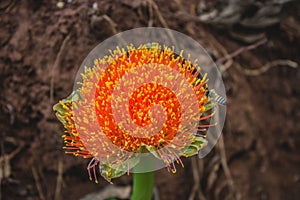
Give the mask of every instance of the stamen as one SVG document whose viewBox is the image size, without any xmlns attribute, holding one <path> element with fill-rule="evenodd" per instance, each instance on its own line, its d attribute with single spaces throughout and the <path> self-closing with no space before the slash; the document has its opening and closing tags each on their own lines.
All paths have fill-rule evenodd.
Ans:
<svg viewBox="0 0 300 200">
<path fill-rule="evenodd" d="M 95 160 L 95 158 L 92 158 L 87 167 L 87 169 L 90 181 L 92 180 L 92 178 L 90 170 L 91 170 L 91 166 Z"/>
<path fill-rule="evenodd" d="M 202 125 L 198 125 L 198 128 L 206 128 L 210 127 L 215 126 L 218 124 L 216 123 L 212 124 L 208 124 Z"/>
<path fill-rule="evenodd" d="M 215 115 L 215 111 L 210 114 L 199 118 L 199 121 L 201 121 L 209 118 Z"/>
</svg>

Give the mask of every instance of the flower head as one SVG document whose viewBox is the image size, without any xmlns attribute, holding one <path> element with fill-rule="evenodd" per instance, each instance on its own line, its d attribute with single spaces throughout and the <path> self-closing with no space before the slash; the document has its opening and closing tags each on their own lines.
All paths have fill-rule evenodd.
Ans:
<svg viewBox="0 0 300 200">
<path fill-rule="evenodd" d="M 208 91 L 206 75 L 202 76 L 198 65 L 183 57 L 182 53 L 178 55 L 169 47 L 154 43 L 137 47 L 127 46 L 127 50 L 118 48 L 110 52 L 111 55 L 95 60 L 93 68 L 86 68 L 82 76 L 81 87 L 75 90 L 71 95 L 54 106 L 57 117 L 63 123 L 66 130 L 64 136 L 66 153 L 87 158 L 92 158 L 88 166 L 88 170 L 90 178 L 93 170 L 95 180 L 97 181 L 96 172 L 96 166 L 99 166 L 100 174 L 109 181 L 113 178 L 121 176 L 141 161 L 141 155 L 148 153 L 161 160 L 171 171 L 176 172 L 174 161 L 181 163 L 180 156 L 191 156 L 197 153 L 206 144 L 205 135 L 198 135 L 199 129 L 204 130 L 211 125 L 199 125 L 199 121 L 207 119 L 213 114 L 203 114 L 212 107 Z"/>
</svg>

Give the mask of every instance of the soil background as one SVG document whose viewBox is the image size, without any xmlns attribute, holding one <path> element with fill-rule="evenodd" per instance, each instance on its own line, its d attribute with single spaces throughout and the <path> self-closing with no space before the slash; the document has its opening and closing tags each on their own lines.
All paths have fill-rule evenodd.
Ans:
<svg viewBox="0 0 300 200">
<path fill-rule="evenodd" d="M 99 184 L 89 181 L 86 169 L 88 160 L 65 155 L 62 149 L 63 142 L 62 137 L 63 127 L 56 118 L 52 108 L 54 104 L 71 93 L 77 71 L 86 55 L 99 43 L 110 36 L 129 29 L 148 26 L 168 27 L 188 35 L 203 45 L 217 62 L 218 66 L 223 69 L 223 77 L 227 92 L 227 116 L 222 138 L 211 153 L 204 159 L 183 159 L 186 168 L 177 167 L 177 174 L 171 174 L 165 168 L 156 172 L 156 184 L 161 200 L 174 199 L 282 199 L 296 200 L 300 198 L 300 111 L 299 107 L 300 87 L 300 69 L 295 67 L 295 63 L 300 63 L 300 11 L 299 1 L 293 1 L 283 5 L 278 16 L 280 20 L 276 23 L 249 30 L 237 24 L 221 27 L 199 20 L 199 6 L 207 2 L 205 10 L 226 7 L 228 3 L 216 1 L 179 0 L 167 1 L 160 0 L 150 1 L 125 0 L 87 1 L 77 0 L 67 1 L 62 4 L 55 1 L 30 0 L 26 1 L 4 0 L 0 3 L 0 155 L 1 200 L 22 199 L 79 199 L 90 193 L 101 191 L 110 184 L 101 179 Z M 260 45 L 232 35 L 233 28 L 236 32 L 249 33 L 259 33 L 265 41 Z M 114 180 L 114 186 L 132 185 L 132 175 L 126 175 Z M 293 61 L 271 67 L 264 71 L 256 71 L 266 64 L 280 59 Z M 256 6 L 250 7 L 247 13 L 240 13 L 242 17 L 254 15 Z M 227 56 L 233 52 L 254 43 L 255 48 L 244 48 L 235 55 Z M 251 1 L 266 4 L 273 1 Z"/>
</svg>

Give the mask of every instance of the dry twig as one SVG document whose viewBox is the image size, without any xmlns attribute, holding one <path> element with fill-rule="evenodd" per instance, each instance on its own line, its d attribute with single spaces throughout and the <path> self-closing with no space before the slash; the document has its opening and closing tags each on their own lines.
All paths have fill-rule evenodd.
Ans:
<svg viewBox="0 0 300 200">
<path fill-rule="evenodd" d="M 7 1 L 2 1 L 0 5 L 0 11 L 2 11 L 9 12 L 16 2 L 16 0 L 11 0 Z"/>
<path fill-rule="evenodd" d="M 122 199 L 126 199 L 130 198 L 131 188 L 131 186 L 119 187 L 110 185 L 108 186 L 102 190 L 98 192 L 89 194 L 80 199 L 81 200 L 99 200 L 108 199 L 113 196 L 113 197 Z"/>
<path fill-rule="evenodd" d="M 150 6 L 151 4 L 153 8 L 156 13 L 158 18 L 160 22 L 163 26 L 163 27 L 168 28 L 169 28 L 169 27 L 166 21 L 159 10 L 158 5 L 154 2 L 156 1 L 150 0 L 149 0 Z"/>
<path fill-rule="evenodd" d="M 151 0 L 149 0 L 149 5 L 152 5 L 152 7 L 154 10 L 158 18 L 158 19 L 164 28 L 169 28 L 169 27 L 166 21 L 160 11 L 157 4 L 156 5 L 155 1 Z M 172 33 L 173 32 L 167 31 L 167 33 L 171 40 L 174 45 L 175 43 L 175 46 L 179 46 L 178 45 Z"/>
<path fill-rule="evenodd" d="M 206 200 L 206 198 L 202 190 L 201 185 L 201 181 L 203 177 L 202 175 L 204 171 L 204 163 L 203 159 L 197 159 L 198 163 L 199 174 L 200 178 L 199 189 L 198 193 L 199 199 L 204 200 Z"/>
<path fill-rule="evenodd" d="M 214 36 L 210 34 L 208 37 L 209 37 L 209 41 L 211 41 L 213 46 L 217 49 L 219 49 L 224 56 L 216 61 L 216 63 L 220 68 L 221 73 L 222 73 L 230 68 L 234 62 L 233 59 L 235 57 L 239 55 L 245 51 L 254 49 L 266 43 L 267 41 L 267 39 L 265 38 L 253 44 L 243 47 L 242 47 L 231 53 L 228 53 L 228 52 L 224 46 L 220 43 L 218 41 Z"/>
<path fill-rule="evenodd" d="M 111 31 L 112 29 L 113 34 L 117 34 L 118 33 L 116 28 L 117 26 L 117 25 L 110 17 L 105 14 L 101 16 L 101 17 L 107 21 L 110 25 Z"/>
<path fill-rule="evenodd" d="M 223 189 L 228 186 L 231 187 L 230 185 L 230 181 L 227 179 L 223 181 L 219 184 L 219 185 L 214 191 L 214 197 L 215 199 L 219 199 L 220 197 L 220 195 Z M 232 200 L 232 199 L 236 199 L 231 192 L 230 194 L 225 197 L 224 196 L 221 198 L 225 199 L 229 199 L 228 198 Z"/>
<path fill-rule="evenodd" d="M 218 172 L 220 168 L 221 163 L 220 162 L 220 158 L 218 154 L 216 154 L 210 161 L 207 168 L 209 169 L 209 172 L 207 178 L 207 186 L 206 188 L 208 191 L 212 189 L 213 186 L 217 180 L 218 176 Z"/>
<path fill-rule="evenodd" d="M 221 158 L 221 162 L 224 173 L 227 179 L 229 185 L 232 190 L 232 191 L 234 195 L 236 200 L 240 199 L 240 196 L 237 191 L 235 187 L 233 179 L 230 171 L 228 165 L 227 161 L 225 148 L 223 136 L 221 135 L 219 139 L 218 145 Z M 226 184 L 227 186 L 227 183 Z"/>
<path fill-rule="evenodd" d="M 221 74 L 229 68 L 233 63 L 233 59 L 230 57 L 228 52 L 224 46 L 220 43 L 218 41 L 212 34 L 207 34 L 208 40 L 212 45 L 213 46 L 220 51 L 221 51 L 221 53 L 225 56 L 223 57 L 228 57 L 228 58 L 224 64 L 219 66 L 220 68 Z"/>
<path fill-rule="evenodd" d="M 116 35 L 118 32 L 116 28 L 117 27 L 117 23 L 116 23 L 107 15 L 105 14 L 101 16 L 102 18 L 108 22 L 114 35 Z M 117 36 L 121 43 L 125 46 L 127 43 L 120 35 L 117 35 Z"/>
<path fill-rule="evenodd" d="M 6 155 L 1 156 L 0 159 L 0 163 L 5 161 L 6 160 L 10 160 L 14 157 L 20 152 L 24 145 L 25 144 L 21 143 L 20 144 L 15 150 L 10 153 Z"/>
<path fill-rule="evenodd" d="M 236 63 L 237 68 L 245 74 L 245 75 L 250 76 L 257 76 L 262 74 L 268 71 L 270 68 L 278 66 L 286 66 L 294 68 L 296 68 L 298 67 L 298 63 L 295 62 L 290 60 L 282 60 L 278 59 L 280 60 L 275 60 L 268 63 L 257 69 L 246 69 L 242 67 L 239 63 Z"/>
<path fill-rule="evenodd" d="M 63 179 L 63 162 L 62 158 L 59 158 L 58 163 L 58 173 L 56 185 L 54 200 L 58 200 L 61 199 L 61 191 Z"/>
<path fill-rule="evenodd" d="M 51 74 L 50 89 L 50 102 L 51 106 L 53 102 L 54 90 L 54 81 L 55 73 L 54 75 L 56 68 L 57 70 L 59 63 L 60 65 L 62 55 L 66 46 L 67 42 L 70 40 L 71 36 L 71 34 L 68 34 L 64 39 L 61 46 L 60 47 L 59 51 L 56 57 L 54 64 L 52 68 Z"/>
<path fill-rule="evenodd" d="M 149 19 L 148 22 L 148 27 L 152 27 L 153 25 L 153 12 L 152 1 L 147 1 L 148 3 Z"/>
<path fill-rule="evenodd" d="M 228 69 L 234 62 L 233 63 L 233 58 L 245 51 L 254 49 L 266 43 L 268 39 L 263 39 L 253 44 L 243 47 L 242 47 L 235 51 L 229 54 L 222 44 L 219 43 L 216 39 L 216 38 L 209 34 L 210 40 L 214 46 L 222 52 L 224 56 L 216 61 L 216 64 L 221 66 L 223 68 L 220 68 L 221 72 L 222 73 Z M 286 66 L 294 68 L 298 68 L 298 63 L 295 62 L 290 60 L 286 60 L 278 59 L 280 60 L 275 60 L 268 63 L 258 69 L 246 69 L 242 67 L 239 63 L 235 63 L 238 69 L 248 76 L 257 76 L 266 72 L 271 68 L 277 66 Z M 225 62 L 224 66 L 221 64 Z"/>
<path fill-rule="evenodd" d="M 39 198 L 42 200 L 46 200 L 45 195 L 44 195 L 40 181 L 40 179 L 37 171 L 35 167 L 33 165 L 32 169 L 32 173 L 36 184 L 37 191 L 38 189 Z"/>
<path fill-rule="evenodd" d="M 218 146 L 219 146 L 219 150 L 221 158 L 221 163 L 226 177 L 229 181 L 231 186 L 232 185 L 233 187 L 233 180 L 231 174 L 231 173 L 228 166 L 227 161 L 226 155 L 224 142 L 222 134 L 219 139 Z"/>
<path fill-rule="evenodd" d="M 18 142 L 13 138 L 9 137 L 5 137 L 5 133 L 3 133 L 3 137 L 1 139 L 1 148 L 0 167 L 0 200 L 2 199 L 2 180 L 10 176 L 11 172 L 10 160 L 12 159 L 20 152 L 24 145 L 22 141 Z M 4 141 L 7 141 L 15 144 L 19 146 L 15 149 L 15 150 L 8 154 L 5 154 Z"/>
<path fill-rule="evenodd" d="M 265 38 L 253 44 L 243 47 L 242 47 L 231 53 L 226 55 L 225 56 L 221 58 L 216 61 L 217 64 L 222 64 L 224 62 L 237 56 L 243 52 L 245 51 L 254 49 L 266 43 L 267 41 L 267 39 Z"/>
<path fill-rule="evenodd" d="M 198 195 L 199 199 L 204 200 L 206 200 L 206 198 L 203 193 L 201 189 L 201 174 L 203 171 L 203 161 L 198 159 L 198 157 L 195 157 L 195 156 L 191 158 L 192 164 L 192 168 L 193 172 L 194 184 L 191 193 L 189 197 L 189 200 L 191 200 L 195 199 L 196 194 L 198 193 Z"/>
</svg>

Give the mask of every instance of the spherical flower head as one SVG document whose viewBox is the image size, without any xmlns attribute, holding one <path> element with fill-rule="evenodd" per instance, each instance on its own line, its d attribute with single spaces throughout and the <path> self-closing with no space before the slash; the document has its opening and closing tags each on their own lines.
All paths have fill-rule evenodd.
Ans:
<svg viewBox="0 0 300 200">
<path fill-rule="evenodd" d="M 179 156 L 188 157 L 197 154 L 199 150 L 206 145 L 205 134 L 199 134 L 199 131 L 205 131 L 210 125 L 201 125 L 200 121 L 209 119 L 214 113 L 207 113 L 213 106 L 210 100 L 206 75 L 201 75 L 199 66 L 180 54 L 176 54 L 172 48 L 154 43 L 135 47 L 131 45 L 125 50 L 118 47 L 107 56 L 94 60 L 93 68 L 86 68 L 82 76 L 81 87 L 77 88 L 71 95 L 54 106 L 54 110 L 58 118 L 63 124 L 66 130 L 63 136 L 65 144 L 66 153 L 91 159 L 88 168 L 90 179 L 93 171 L 94 177 L 97 183 L 97 170 L 107 180 L 121 176 L 140 163 L 143 156 L 150 153 L 157 159 L 161 160 L 170 171 L 176 172 L 174 162 L 182 163 Z"/>
</svg>

